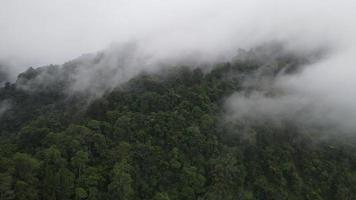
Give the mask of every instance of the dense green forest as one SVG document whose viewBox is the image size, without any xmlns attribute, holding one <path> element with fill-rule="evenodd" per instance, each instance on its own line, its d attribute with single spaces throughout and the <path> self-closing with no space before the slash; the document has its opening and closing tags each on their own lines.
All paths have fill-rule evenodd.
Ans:
<svg viewBox="0 0 356 200">
<path fill-rule="evenodd" d="M 216 200 L 288 199 L 292 200 L 307 199 L 351 200 L 356 198 L 356 158 L 354 141 L 351 136 L 343 139 L 332 135 L 325 137 L 322 132 L 299 127 L 291 122 L 286 122 L 278 126 L 268 123 L 248 124 L 222 121 L 224 100 L 234 92 L 244 89 L 243 80 L 261 68 L 260 62 L 237 62 L 216 64 L 210 71 L 189 67 L 175 67 L 164 70 L 160 73 L 143 73 L 98 98 L 89 98 L 84 92 L 68 95 L 65 91 L 70 81 L 66 75 L 76 63 L 71 63 L 60 66 L 49 66 L 35 69 L 31 68 L 19 75 L 16 83 L 6 83 L 0 90 L 0 101 L 3 108 L 0 120 L 0 199 L 33 200 L 37 199 L 48 200 L 74 199 L 103 200 L 107 199 L 118 200 L 142 199 L 149 200 L 203 199 Z M 273 75 L 288 66 L 291 74 L 294 70 L 288 59 L 274 64 L 268 73 Z M 62 74 L 48 83 L 34 83 L 30 82 L 45 72 L 49 74 Z"/>
</svg>

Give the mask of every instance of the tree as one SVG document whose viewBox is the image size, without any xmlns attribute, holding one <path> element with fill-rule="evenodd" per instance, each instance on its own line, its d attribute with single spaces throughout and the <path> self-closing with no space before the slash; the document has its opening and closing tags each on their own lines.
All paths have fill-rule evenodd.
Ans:
<svg viewBox="0 0 356 200">
<path fill-rule="evenodd" d="M 38 180 L 36 176 L 37 175 L 37 171 L 40 165 L 39 161 L 38 160 L 31 157 L 30 155 L 22 153 L 16 153 L 14 156 L 15 170 L 14 175 L 17 180 L 15 184 L 15 195 L 16 199 L 25 199 L 29 200 L 38 198 Z"/>
<path fill-rule="evenodd" d="M 11 199 L 13 198 L 13 194 L 12 185 L 13 179 L 11 175 L 9 173 L 5 172 L 6 173 L 0 173 L 0 200 L 6 200 Z"/>
<path fill-rule="evenodd" d="M 163 192 L 157 192 L 153 198 L 151 199 L 154 200 L 170 200 L 169 195 L 167 193 Z"/>
<path fill-rule="evenodd" d="M 38 198 L 38 192 L 35 187 L 32 186 L 34 185 L 31 185 L 23 181 L 19 180 L 20 181 L 16 181 L 14 188 L 15 192 L 15 199 L 18 200 L 37 200 Z"/>
<path fill-rule="evenodd" d="M 78 200 L 86 199 L 88 196 L 88 194 L 86 190 L 80 187 L 79 187 L 75 189 L 75 199 Z"/>
<path fill-rule="evenodd" d="M 77 175 L 78 179 L 80 179 L 81 173 L 84 168 L 89 160 L 88 155 L 88 153 L 83 151 L 77 151 L 75 155 L 71 160 L 72 165 L 77 169 Z"/>
<path fill-rule="evenodd" d="M 115 165 L 112 171 L 112 178 L 111 182 L 108 186 L 108 190 L 111 195 L 111 199 L 116 200 L 114 199 L 121 200 L 128 200 L 133 199 L 134 195 L 134 191 L 132 187 L 133 180 L 131 177 L 130 172 L 132 167 L 128 164 L 126 160 L 122 160 L 122 161 L 116 164 Z"/>
</svg>

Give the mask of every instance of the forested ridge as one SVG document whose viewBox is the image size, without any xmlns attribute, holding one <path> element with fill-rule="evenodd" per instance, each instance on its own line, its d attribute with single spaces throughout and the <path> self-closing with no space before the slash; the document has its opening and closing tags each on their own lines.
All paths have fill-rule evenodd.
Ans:
<svg viewBox="0 0 356 200">
<path fill-rule="evenodd" d="M 143 199 L 161 200 L 190 199 L 229 200 L 272 199 L 347 200 L 356 199 L 356 166 L 355 141 L 352 136 L 340 137 L 336 134 L 327 136 L 320 130 L 310 130 L 288 122 L 277 125 L 270 123 L 246 124 L 242 122 L 224 121 L 224 101 L 232 93 L 243 89 L 248 90 L 242 83 L 245 77 L 251 76 L 262 67 L 260 62 L 237 62 L 216 64 L 211 71 L 183 66 L 166 69 L 159 73 L 143 73 L 98 98 L 88 98 L 85 93 L 80 93 L 68 95 L 65 91 L 70 81 L 64 75 L 49 83 L 29 83 L 36 77 L 46 72 L 54 74 L 63 69 L 59 66 L 51 66 L 35 69 L 31 68 L 18 76 L 16 83 L 7 83 L 0 90 L 0 102 L 7 107 L 1 114 L 0 123 L 0 200 L 10 199 L 27 200 L 41 199 L 46 200 L 75 199 L 101 200 L 108 199 L 119 200 Z M 288 67 L 288 71 L 295 71 L 289 59 L 275 63 L 268 73 L 274 75 Z M 69 73 L 70 65 L 64 69 Z"/>
</svg>

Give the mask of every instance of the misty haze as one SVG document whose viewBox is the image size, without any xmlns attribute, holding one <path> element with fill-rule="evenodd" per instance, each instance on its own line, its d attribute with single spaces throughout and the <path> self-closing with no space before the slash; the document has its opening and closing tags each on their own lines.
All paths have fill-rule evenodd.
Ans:
<svg viewBox="0 0 356 200">
<path fill-rule="evenodd" d="M 248 0 L 167 0 L 91 0 L 0 0 L 0 200 L 139 200 L 174 200 L 178 199 L 213 200 L 297 200 L 301 199 L 356 200 L 356 3 L 351 0 Z"/>
</svg>

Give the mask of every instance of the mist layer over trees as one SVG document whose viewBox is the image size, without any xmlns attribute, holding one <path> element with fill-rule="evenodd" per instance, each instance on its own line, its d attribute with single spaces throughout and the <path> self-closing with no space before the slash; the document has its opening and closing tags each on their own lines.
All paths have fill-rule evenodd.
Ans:
<svg viewBox="0 0 356 200">
<path fill-rule="evenodd" d="M 0 117 L 1 142 L 0 147 L 0 189 L 1 199 L 179 199 L 356 199 L 355 134 L 344 134 L 341 138 L 338 131 L 332 132 L 326 127 L 301 125 L 291 118 L 272 118 L 244 116 L 244 108 L 239 105 L 229 109 L 229 101 L 238 93 L 250 97 L 253 105 L 254 93 L 260 90 L 260 98 L 274 98 L 280 96 L 280 91 L 269 90 L 271 83 L 281 75 L 296 74 L 309 60 L 291 54 L 269 54 L 264 48 L 250 51 L 241 51 L 233 62 L 217 63 L 208 72 L 205 67 L 179 66 L 164 68 L 158 72 L 141 73 L 94 98 L 91 92 L 75 91 L 67 92 L 72 83 L 70 74 L 74 73 L 81 62 L 72 61 L 63 66 L 50 66 L 28 70 L 18 76 L 16 83 L 5 85 L 0 91 L 0 100 L 11 105 Z M 270 107 L 271 111 L 275 108 L 278 115 L 278 107 Z M 231 117 L 231 113 L 242 115 Z M 98 56 L 97 64 L 103 58 Z"/>
</svg>

